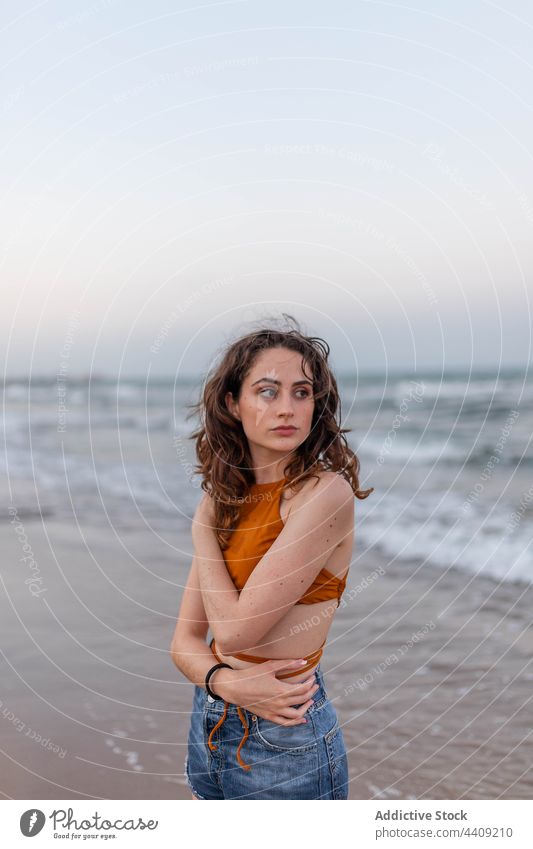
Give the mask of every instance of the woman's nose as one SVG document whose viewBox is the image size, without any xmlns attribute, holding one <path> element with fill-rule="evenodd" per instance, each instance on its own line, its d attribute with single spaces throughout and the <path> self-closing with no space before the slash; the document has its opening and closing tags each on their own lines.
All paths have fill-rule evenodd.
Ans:
<svg viewBox="0 0 533 849">
<path fill-rule="evenodd" d="M 293 407 L 293 401 L 289 394 L 288 396 L 279 397 L 278 404 L 278 408 L 277 410 L 278 414 L 289 414 L 292 416 L 294 412 Z"/>
</svg>

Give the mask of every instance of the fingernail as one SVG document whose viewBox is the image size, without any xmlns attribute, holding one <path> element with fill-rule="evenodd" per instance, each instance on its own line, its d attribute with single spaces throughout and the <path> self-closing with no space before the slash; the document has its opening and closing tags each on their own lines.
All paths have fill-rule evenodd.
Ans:
<svg viewBox="0 0 533 849">
<path fill-rule="evenodd" d="M 306 660 L 298 660 L 294 662 L 296 663 L 294 664 L 299 665 L 304 665 L 306 664 Z"/>
</svg>

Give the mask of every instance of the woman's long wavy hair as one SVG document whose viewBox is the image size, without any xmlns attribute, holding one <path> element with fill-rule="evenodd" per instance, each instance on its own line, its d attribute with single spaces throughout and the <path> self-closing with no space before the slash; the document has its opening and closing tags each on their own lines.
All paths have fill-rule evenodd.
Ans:
<svg viewBox="0 0 533 849">
<path fill-rule="evenodd" d="M 286 488 L 302 482 L 324 470 L 337 472 L 349 481 L 356 498 L 365 499 L 375 489 L 359 490 L 359 460 L 348 445 L 344 434 L 352 430 L 340 427 L 340 400 L 336 380 L 328 364 L 330 348 L 322 338 L 303 335 L 294 317 L 282 314 L 296 326 L 286 330 L 263 326 L 228 344 L 219 362 L 205 381 L 200 400 L 188 406 L 193 410 L 188 416 L 200 414 L 202 424 L 188 438 L 196 440 L 197 470 L 202 477 L 201 488 L 214 498 L 216 535 L 222 551 L 226 548 L 232 531 L 236 527 L 239 516 L 239 504 L 255 481 L 252 460 L 247 439 L 240 421 L 231 414 L 225 403 L 226 393 L 231 392 L 234 399 L 238 400 L 243 381 L 260 353 L 271 348 L 283 348 L 301 353 L 303 373 L 313 381 L 314 409 L 311 430 L 306 440 L 296 449 L 294 457 L 285 468 Z M 311 375 L 304 371 L 308 365 Z"/>
</svg>

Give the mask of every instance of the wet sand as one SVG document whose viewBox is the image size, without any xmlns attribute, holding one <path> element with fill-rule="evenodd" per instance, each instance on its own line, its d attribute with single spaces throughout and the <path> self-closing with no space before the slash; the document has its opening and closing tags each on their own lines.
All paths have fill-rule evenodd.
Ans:
<svg viewBox="0 0 533 849">
<path fill-rule="evenodd" d="M 190 799 L 183 771 L 193 686 L 173 666 L 168 649 L 190 563 L 190 543 L 187 531 L 159 538 L 146 527 L 115 528 L 73 525 L 21 515 L 20 519 L 35 562 L 19 560 L 25 553 L 8 516 L 0 529 L 3 563 L 0 735 L 0 788 L 5 798 Z M 394 563 L 356 548 L 347 586 L 321 662 L 328 694 L 335 705 L 348 747 L 351 799 L 530 799 L 533 795 L 533 586 L 501 583 L 451 569 L 446 571 L 420 563 Z"/>
</svg>

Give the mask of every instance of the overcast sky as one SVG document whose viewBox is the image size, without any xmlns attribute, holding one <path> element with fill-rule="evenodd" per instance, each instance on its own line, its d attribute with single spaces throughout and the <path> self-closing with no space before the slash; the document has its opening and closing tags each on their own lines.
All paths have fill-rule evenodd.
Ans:
<svg viewBox="0 0 533 849">
<path fill-rule="evenodd" d="M 526 2 L 410 2 L 239 2 L 175 4 L 174 0 L 26 3 L 4 2 L 1 32 L 1 156 L 2 365 L 6 375 L 55 374 L 67 349 L 71 374 L 177 375 L 205 368 L 222 343 L 265 315 L 288 312 L 301 320 L 305 330 L 329 339 L 338 369 L 497 367 L 530 363 L 533 209 L 532 70 L 533 8 Z"/>
</svg>

